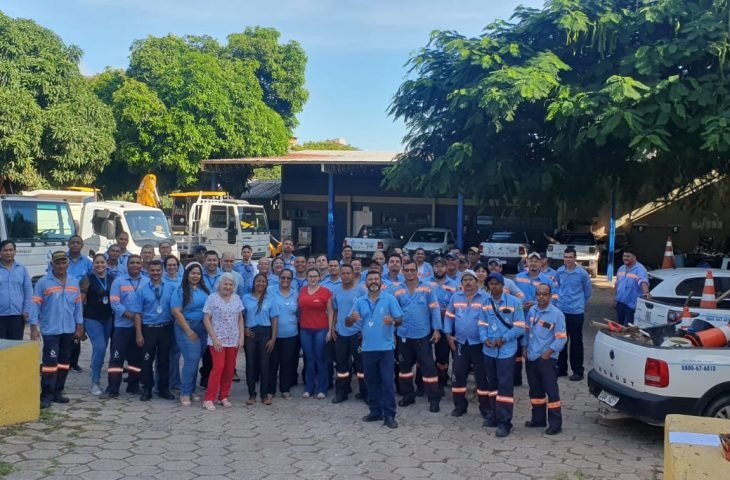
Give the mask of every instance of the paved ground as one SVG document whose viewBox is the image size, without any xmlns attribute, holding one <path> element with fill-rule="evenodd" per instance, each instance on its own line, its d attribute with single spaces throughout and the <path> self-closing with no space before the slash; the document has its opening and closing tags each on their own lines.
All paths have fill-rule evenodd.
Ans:
<svg viewBox="0 0 730 480">
<path fill-rule="evenodd" d="M 6 478 L 71 478 L 94 479 L 145 478 L 184 480 L 204 476 L 211 478 L 414 479 L 498 478 L 502 480 L 533 479 L 599 479 L 648 480 L 661 478 L 662 452 L 662 430 L 631 420 L 601 420 L 597 401 L 588 394 L 586 385 L 561 379 L 565 433 L 552 438 L 520 426 L 528 417 L 529 403 L 526 386 L 516 389 L 515 431 L 506 439 L 495 439 L 493 429 L 483 429 L 474 404 L 466 416 L 456 419 L 450 417 L 451 403 L 449 395 L 442 404 L 442 413 L 428 414 L 426 402 L 420 399 L 416 405 L 398 411 L 399 429 L 390 431 L 380 424 L 363 424 L 360 420 L 367 407 L 355 400 L 338 405 L 312 399 L 276 400 L 272 406 L 244 406 L 245 384 L 234 384 L 232 409 L 207 412 L 197 406 L 184 409 L 175 402 L 156 399 L 146 404 L 125 395 L 117 401 L 100 401 L 87 393 L 88 373 L 71 374 L 68 387 L 69 405 L 55 406 L 39 422 L 0 430 L 0 472 L 12 470 Z M 588 318 L 610 316 L 610 292 L 598 281 Z M 588 368 L 593 335 L 587 327 Z M 89 347 L 85 345 L 81 364 L 88 364 Z"/>
</svg>

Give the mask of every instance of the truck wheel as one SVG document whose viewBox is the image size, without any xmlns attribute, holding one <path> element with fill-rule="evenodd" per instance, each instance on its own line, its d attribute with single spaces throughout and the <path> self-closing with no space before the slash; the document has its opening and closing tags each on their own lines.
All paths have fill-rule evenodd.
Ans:
<svg viewBox="0 0 730 480">
<path fill-rule="evenodd" d="M 705 412 L 705 416 L 710 417 L 721 418 L 726 419 L 730 419 L 730 394 L 727 394 L 720 397 L 714 401 L 706 408 Z"/>
</svg>

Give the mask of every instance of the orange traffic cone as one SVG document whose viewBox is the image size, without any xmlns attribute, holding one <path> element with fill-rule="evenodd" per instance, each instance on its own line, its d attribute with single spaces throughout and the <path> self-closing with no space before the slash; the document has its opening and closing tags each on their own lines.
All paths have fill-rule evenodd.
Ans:
<svg viewBox="0 0 730 480">
<path fill-rule="evenodd" d="M 683 311 L 681 315 L 681 321 L 680 328 L 684 330 L 687 330 L 691 325 L 692 321 L 692 317 L 688 306 L 684 306 Z"/>
<path fill-rule="evenodd" d="M 706 278 L 702 296 L 700 304 L 700 308 L 713 309 L 717 309 L 717 303 L 715 294 L 715 290 L 712 272 L 708 270 Z"/>
<path fill-rule="evenodd" d="M 671 236 L 668 236 L 666 243 L 664 255 L 663 260 L 661 267 L 662 269 L 666 269 L 675 268 L 674 255 L 673 246 Z"/>
</svg>

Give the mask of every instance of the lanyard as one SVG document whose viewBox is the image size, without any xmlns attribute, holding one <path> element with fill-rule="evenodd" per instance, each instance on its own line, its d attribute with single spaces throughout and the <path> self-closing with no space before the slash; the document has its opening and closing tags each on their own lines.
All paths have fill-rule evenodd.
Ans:
<svg viewBox="0 0 730 480">
<path fill-rule="evenodd" d="M 131 287 L 132 285 L 135 292 L 138 290 L 141 282 L 141 277 L 137 279 L 136 280 L 136 286 L 134 283 L 134 278 L 133 280 L 130 276 L 129 280 Z"/>
<path fill-rule="evenodd" d="M 151 283 L 150 284 L 150 288 L 152 288 L 157 302 L 159 305 L 163 292 L 164 294 L 164 289 L 165 285 L 164 282 L 161 282 L 159 287 L 155 286 Z"/>
<path fill-rule="evenodd" d="M 374 324 L 374 320 L 372 318 L 376 310 L 381 298 L 380 294 L 374 304 L 374 305 L 371 306 L 371 302 L 369 298 L 367 298 L 367 302 L 366 302 L 369 310 L 368 317 L 368 324 L 371 328 Z"/>
<path fill-rule="evenodd" d="M 103 289 L 106 293 L 108 284 L 108 279 L 105 275 L 104 280 L 102 283 L 102 278 L 95 274 L 94 276 L 95 276 L 99 284 Z"/>
</svg>

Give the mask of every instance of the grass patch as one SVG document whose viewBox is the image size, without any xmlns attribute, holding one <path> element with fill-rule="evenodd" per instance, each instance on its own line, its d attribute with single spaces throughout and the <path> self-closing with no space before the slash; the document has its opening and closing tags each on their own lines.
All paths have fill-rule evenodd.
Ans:
<svg viewBox="0 0 730 480">
<path fill-rule="evenodd" d="M 43 470 L 42 469 L 42 474 L 45 476 L 50 476 L 54 474 L 56 469 L 59 467 L 60 463 L 56 459 L 52 459 L 51 461 L 51 465 L 50 465 Z"/>
<path fill-rule="evenodd" d="M 1 460 L 0 461 L 0 477 L 6 476 L 14 472 L 15 469 L 14 466 L 8 463 Z"/>
<path fill-rule="evenodd" d="M 579 469 L 572 473 L 562 473 L 557 476 L 555 480 L 589 480 L 590 478 Z"/>
</svg>

